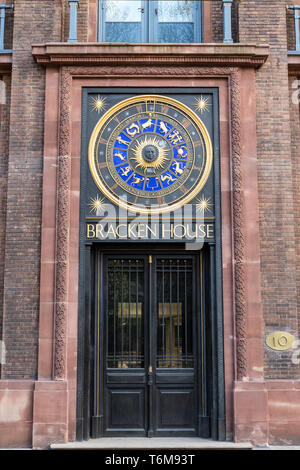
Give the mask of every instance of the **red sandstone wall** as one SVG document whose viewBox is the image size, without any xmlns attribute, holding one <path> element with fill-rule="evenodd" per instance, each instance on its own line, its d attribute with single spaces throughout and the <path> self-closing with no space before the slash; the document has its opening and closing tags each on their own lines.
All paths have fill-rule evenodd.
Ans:
<svg viewBox="0 0 300 470">
<path fill-rule="evenodd" d="M 288 84 L 287 54 L 286 5 L 284 0 L 269 0 L 267 8 L 265 0 L 250 0 L 239 5 L 239 31 L 240 41 L 264 43 L 270 44 L 270 55 L 265 65 L 256 72 L 257 100 L 257 141 L 259 197 L 262 281 L 262 297 L 266 333 L 281 328 L 287 328 L 298 336 L 296 265 L 296 256 L 292 173 L 293 169 L 290 146 L 291 141 Z M 274 352 L 265 348 L 265 378 L 299 378 L 299 367 L 291 363 L 291 352 Z"/>
<path fill-rule="evenodd" d="M 2 369 L 1 378 L 35 378 L 37 369 L 37 355 L 39 300 L 41 202 L 41 191 L 43 163 L 43 139 L 45 71 L 35 63 L 31 53 L 32 43 L 60 40 L 61 28 L 61 0 L 34 0 L 29 3 L 27 0 L 15 0 L 14 7 L 13 63 L 12 68 L 11 102 L 7 196 L 5 261 L 4 272 L 4 298 L 3 337 L 6 347 L 6 364 Z"/>
</svg>

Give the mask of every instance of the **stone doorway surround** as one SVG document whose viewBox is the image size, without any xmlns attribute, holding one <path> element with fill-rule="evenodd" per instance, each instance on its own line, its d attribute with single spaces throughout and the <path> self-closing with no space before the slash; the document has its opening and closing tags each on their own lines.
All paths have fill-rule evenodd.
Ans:
<svg viewBox="0 0 300 470">
<path fill-rule="evenodd" d="M 263 64 L 268 55 L 268 46 L 230 44 L 210 45 L 139 45 L 129 46 L 94 44 L 44 44 L 33 46 L 32 53 L 37 62 L 46 67 L 46 88 L 41 269 L 39 351 L 38 379 L 33 383 L 29 401 L 33 409 L 32 425 L 33 429 L 32 442 L 33 448 L 45 448 L 51 444 L 74 441 L 76 437 L 76 387 L 77 353 L 79 211 L 81 108 L 81 87 L 143 86 L 160 87 L 218 87 L 220 100 L 220 125 L 223 275 L 225 369 L 227 432 L 228 439 L 267 442 L 266 425 L 267 418 L 266 393 L 263 385 L 263 322 L 260 297 L 260 268 L 258 218 L 258 198 L 256 164 L 255 69 Z M 253 408 L 249 416 L 249 402 Z M 257 422 L 262 423 L 257 433 Z M 245 412 L 245 399 L 248 405 Z"/>
</svg>

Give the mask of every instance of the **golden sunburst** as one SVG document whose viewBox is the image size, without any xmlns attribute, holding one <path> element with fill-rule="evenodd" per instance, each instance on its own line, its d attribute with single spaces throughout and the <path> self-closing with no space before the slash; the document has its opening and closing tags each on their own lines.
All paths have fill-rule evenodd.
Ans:
<svg viewBox="0 0 300 470">
<path fill-rule="evenodd" d="M 91 201 L 89 204 L 90 208 L 91 206 L 91 211 L 97 213 L 103 210 L 104 206 L 104 198 L 100 198 L 98 194 L 95 198 L 91 197 L 90 199 Z"/>
<path fill-rule="evenodd" d="M 99 95 L 95 98 L 92 98 L 89 104 L 91 106 L 92 110 L 93 111 L 97 111 L 97 112 L 99 115 L 101 111 L 105 110 L 106 106 L 106 97 L 103 97 Z"/>
<path fill-rule="evenodd" d="M 209 98 L 206 98 L 201 95 L 200 98 L 195 98 L 196 103 L 195 103 L 194 107 L 195 105 L 196 110 L 203 114 L 204 112 L 209 110 L 209 106 L 211 106 L 208 101 L 209 101 Z"/>
<path fill-rule="evenodd" d="M 160 145 L 159 145 L 161 141 L 156 137 L 146 137 L 143 141 L 138 141 L 133 151 L 134 156 L 130 157 L 136 162 L 136 168 L 141 167 L 144 171 L 146 173 L 147 168 L 152 168 L 156 170 L 162 167 L 167 160 L 167 150 Z M 157 158 L 153 161 L 146 161 L 143 156 L 143 149 L 147 146 L 153 146 L 157 149 L 158 153 Z"/>
<path fill-rule="evenodd" d="M 210 212 L 212 207 L 212 205 L 210 197 L 206 198 L 205 197 L 203 194 L 200 199 L 196 199 L 197 204 L 196 205 L 197 211 L 205 212 Z"/>
</svg>

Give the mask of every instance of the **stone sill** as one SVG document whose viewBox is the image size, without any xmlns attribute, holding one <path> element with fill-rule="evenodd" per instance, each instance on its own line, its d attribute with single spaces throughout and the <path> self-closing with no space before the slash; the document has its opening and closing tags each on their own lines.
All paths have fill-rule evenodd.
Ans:
<svg viewBox="0 0 300 470">
<path fill-rule="evenodd" d="M 288 51 L 288 68 L 290 72 L 293 72 L 300 73 L 300 51 Z"/>
<path fill-rule="evenodd" d="M 0 73 L 3 69 L 3 71 L 11 70 L 12 66 L 12 51 L 5 50 L 7 51 L 0 52 Z"/>
<path fill-rule="evenodd" d="M 258 68 L 267 60 L 269 53 L 269 45 L 257 45 L 253 43 L 247 44 L 202 44 L 138 44 L 102 43 L 48 43 L 32 45 L 32 53 L 35 59 L 39 64 L 48 65 L 139 65 L 147 64 L 156 65 L 175 65 L 190 66 L 190 65 L 234 66 Z"/>
</svg>

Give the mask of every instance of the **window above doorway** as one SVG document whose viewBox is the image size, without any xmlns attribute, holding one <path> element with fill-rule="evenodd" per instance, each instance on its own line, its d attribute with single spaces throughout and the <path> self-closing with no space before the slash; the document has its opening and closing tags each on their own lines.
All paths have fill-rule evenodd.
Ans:
<svg viewBox="0 0 300 470">
<path fill-rule="evenodd" d="M 157 1 L 153 0 L 98 0 L 98 42 L 129 43 L 196 43 L 201 42 L 202 38 L 201 15 L 202 10 L 200 1 L 190 0 L 174 0 L 170 1 L 164 0 Z"/>
</svg>

